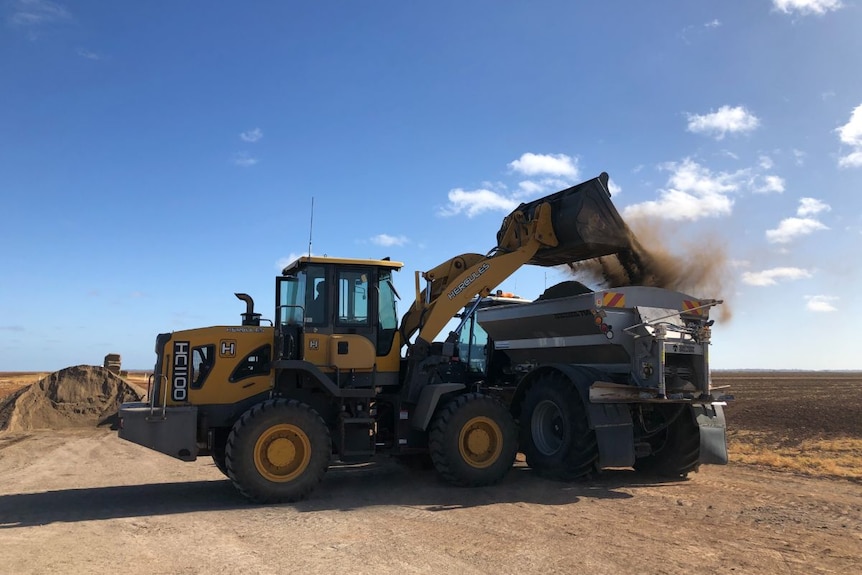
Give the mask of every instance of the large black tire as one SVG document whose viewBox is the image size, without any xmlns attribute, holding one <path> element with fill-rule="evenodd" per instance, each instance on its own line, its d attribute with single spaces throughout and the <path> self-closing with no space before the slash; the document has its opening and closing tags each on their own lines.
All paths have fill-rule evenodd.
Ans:
<svg viewBox="0 0 862 575">
<path fill-rule="evenodd" d="M 472 487 L 489 485 L 499 482 L 512 468 L 517 451 L 517 426 L 509 411 L 498 401 L 488 396 L 472 393 L 462 395 L 442 406 L 432 422 L 429 434 L 429 449 L 434 466 L 443 479 L 455 485 Z"/>
<path fill-rule="evenodd" d="M 276 399 L 263 402 L 252 407 L 234 424 L 227 441 L 225 453 L 228 476 L 243 495 L 254 502 L 264 503 L 297 501 L 307 496 L 320 482 L 329 466 L 332 448 L 330 435 L 325 423 L 316 411 L 307 405 L 294 400 Z"/>
<path fill-rule="evenodd" d="M 694 418 L 691 407 L 684 405 L 675 413 L 668 413 L 669 417 L 674 417 L 664 431 L 650 441 L 654 451 L 651 455 L 636 460 L 634 466 L 636 470 L 645 474 L 675 479 L 685 479 L 690 472 L 698 470 L 700 453 L 700 436 L 699 427 Z"/>
<path fill-rule="evenodd" d="M 413 471 L 430 471 L 435 469 L 433 461 L 429 453 L 416 453 L 414 454 L 397 455 L 393 457 L 397 463 L 406 469 Z"/>
<path fill-rule="evenodd" d="M 520 424 L 520 444 L 526 458 L 527 465 L 539 475 L 554 480 L 571 481 L 589 478 L 598 470 L 598 447 L 595 432 L 590 428 L 585 405 L 575 384 L 565 375 L 557 371 L 549 371 L 538 378 L 528 391 L 522 405 Z M 595 380 L 598 376 L 591 370 L 582 369 L 579 373 L 585 378 Z"/>
<path fill-rule="evenodd" d="M 226 476 L 228 476 L 228 472 L 226 462 L 226 445 L 230 430 L 226 428 L 216 428 L 213 433 L 213 447 L 211 456 L 216 467 L 220 471 Z"/>
</svg>

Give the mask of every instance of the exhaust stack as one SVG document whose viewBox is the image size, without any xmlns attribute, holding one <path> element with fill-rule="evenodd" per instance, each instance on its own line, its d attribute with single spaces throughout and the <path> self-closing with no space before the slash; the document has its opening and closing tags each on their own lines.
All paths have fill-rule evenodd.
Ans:
<svg viewBox="0 0 862 575">
<path fill-rule="evenodd" d="M 254 303 L 252 297 L 243 293 L 235 293 L 235 296 L 246 303 L 246 313 L 241 314 L 243 326 L 260 326 L 261 313 L 254 313 Z"/>
</svg>

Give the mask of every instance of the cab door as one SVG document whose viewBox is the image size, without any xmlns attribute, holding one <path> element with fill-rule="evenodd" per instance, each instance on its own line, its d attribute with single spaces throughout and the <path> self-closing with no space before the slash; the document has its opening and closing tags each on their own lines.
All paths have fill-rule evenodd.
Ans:
<svg viewBox="0 0 862 575">
<path fill-rule="evenodd" d="M 371 373 L 376 363 L 377 315 L 376 294 L 373 268 L 349 267 L 339 267 L 334 269 L 335 283 L 331 301 L 333 310 L 332 319 L 332 334 L 329 342 L 328 357 L 329 364 L 339 370 L 354 370 Z"/>
</svg>

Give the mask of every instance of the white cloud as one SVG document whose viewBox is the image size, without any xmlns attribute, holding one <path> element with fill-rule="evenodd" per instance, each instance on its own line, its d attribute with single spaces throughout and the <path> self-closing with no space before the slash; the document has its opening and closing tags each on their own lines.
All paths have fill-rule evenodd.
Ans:
<svg viewBox="0 0 862 575">
<path fill-rule="evenodd" d="M 384 247 L 401 246 L 405 244 L 409 241 L 404 235 L 397 236 L 393 236 L 386 234 L 378 234 L 370 239 L 371 243 Z"/>
<path fill-rule="evenodd" d="M 712 135 L 720 141 L 728 133 L 744 133 L 752 131 L 760 125 L 760 120 L 745 108 L 741 106 L 731 107 L 726 105 L 721 107 L 718 111 L 703 115 L 693 114 L 688 114 L 688 123 L 687 130 L 694 133 Z"/>
<path fill-rule="evenodd" d="M 83 48 L 79 48 L 76 52 L 80 57 L 91 60 L 97 61 L 103 59 L 102 56 L 94 52 L 87 50 Z"/>
<path fill-rule="evenodd" d="M 239 152 L 232 157 L 232 162 L 236 165 L 244 168 L 253 166 L 258 163 L 258 159 L 252 156 L 247 152 Z"/>
<path fill-rule="evenodd" d="M 823 211 L 831 211 L 831 206 L 815 198 L 804 197 L 799 200 L 800 205 L 797 210 L 797 215 L 801 217 L 812 215 L 814 215 Z"/>
<path fill-rule="evenodd" d="M 799 200 L 799 205 L 797 209 L 797 217 L 784 218 L 777 227 L 766 231 L 766 238 L 771 243 L 784 244 L 789 243 L 799 237 L 807 235 L 819 230 L 829 230 L 826 225 L 811 216 L 831 210 L 831 206 L 816 198 L 804 197 Z"/>
<path fill-rule="evenodd" d="M 713 174 L 710 170 L 687 158 L 679 163 L 671 162 L 662 167 L 671 172 L 666 189 L 659 190 L 659 199 L 628 206 L 623 210 L 624 217 L 633 218 L 648 216 L 674 220 L 696 220 L 706 217 L 713 217 L 731 214 L 733 201 L 728 194 L 737 190 L 736 175 L 724 173 Z"/>
<path fill-rule="evenodd" d="M 839 159 L 839 167 L 862 167 L 862 103 L 852 111 L 850 119 L 847 123 L 836 130 L 842 143 L 851 147 L 852 151 Z"/>
<path fill-rule="evenodd" d="M 853 146 L 862 146 L 862 103 L 852 111 L 850 120 L 843 126 L 837 129 L 841 141 L 846 144 Z"/>
<path fill-rule="evenodd" d="M 793 153 L 796 165 L 800 166 L 804 165 L 804 161 L 806 153 L 800 150 L 794 149 Z"/>
<path fill-rule="evenodd" d="M 13 4 L 10 20 L 13 25 L 22 26 L 34 26 L 55 21 L 66 20 L 70 18 L 70 14 L 66 8 L 59 4 L 48 0 L 18 0 Z"/>
<path fill-rule="evenodd" d="M 471 218 L 487 211 L 512 211 L 520 202 L 487 189 L 481 189 L 468 191 L 460 188 L 455 188 L 448 192 L 449 204 L 439 210 L 439 215 L 448 216 L 463 214 Z"/>
<path fill-rule="evenodd" d="M 525 198 L 532 199 L 552 193 L 572 186 L 572 183 L 568 180 L 550 177 L 537 180 L 525 180 L 518 183 L 519 191 L 512 195 L 512 199 L 521 198 Z M 483 189 L 492 189 L 496 188 L 505 191 L 506 185 L 500 185 L 494 186 L 487 182 L 482 182 Z"/>
<path fill-rule="evenodd" d="M 259 141 L 263 136 L 263 131 L 259 128 L 253 128 L 255 129 L 245 131 L 240 134 L 240 139 L 246 142 L 253 143 Z"/>
<path fill-rule="evenodd" d="M 691 42 L 706 33 L 704 29 L 708 30 L 711 29 L 716 29 L 722 25 L 721 20 L 716 19 L 704 23 L 701 25 L 688 25 L 682 28 L 679 34 L 680 39 L 687 44 L 691 44 Z"/>
<path fill-rule="evenodd" d="M 808 235 L 818 230 L 825 230 L 829 228 L 818 220 L 811 218 L 801 218 L 791 217 L 781 221 L 776 229 L 771 229 L 766 231 L 767 240 L 771 243 L 788 243 L 800 236 Z"/>
<path fill-rule="evenodd" d="M 839 159 L 839 167 L 844 168 L 851 168 L 862 167 L 862 149 L 851 153 Z"/>
<path fill-rule="evenodd" d="M 774 164 L 773 160 L 768 156 L 762 154 L 759 158 L 759 164 L 762 169 L 767 170 L 771 169 Z"/>
<path fill-rule="evenodd" d="M 811 14 L 824 14 L 829 11 L 837 10 L 843 7 L 841 0 L 773 0 L 773 4 L 776 9 L 784 13 L 788 14 L 797 12 L 804 15 Z"/>
<path fill-rule="evenodd" d="M 683 162 L 679 163 L 672 162 L 664 165 L 663 169 L 672 172 L 667 183 L 675 188 L 701 195 L 721 194 L 736 190 L 738 186 L 732 182 L 735 176 L 722 172 L 715 175 L 707 168 L 701 166 L 687 157 Z"/>
<path fill-rule="evenodd" d="M 518 185 L 522 192 L 526 195 L 537 195 L 544 190 L 543 186 L 536 182 L 529 180 L 521 181 Z"/>
<path fill-rule="evenodd" d="M 831 302 L 837 301 L 839 298 L 835 296 L 821 295 L 815 295 L 811 296 L 805 296 L 807 303 L 806 307 L 809 311 L 818 312 L 833 312 L 838 310 Z"/>
<path fill-rule="evenodd" d="M 611 179 L 609 179 L 608 184 L 608 188 L 611 196 L 618 196 L 622 192 L 622 188 L 618 185 Z"/>
<path fill-rule="evenodd" d="M 545 174 L 553 176 L 567 177 L 573 179 L 578 179 L 579 175 L 579 169 L 577 163 L 577 159 L 563 154 L 544 154 L 524 153 L 520 158 L 509 163 L 508 166 L 515 171 L 530 176 Z"/>
<path fill-rule="evenodd" d="M 508 164 L 508 168 L 513 172 L 531 177 L 518 182 L 516 190 L 510 191 L 506 184 L 499 182 L 482 182 L 478 189 L 470 190 L 455 188 L 448 191 L 448 204 L 438 210 L 438 214 L 443 216 L 464 215 L 471 218 L 486 211 L 512 211 L 523 201 L 528 201 L 570 187 L 579 177 L 579 170 L 577 158 L 561 154 L 544 154 L 524 153 L 517 159 Z"/>
<path fill-rule="evenodd" d="M 288 256 L 280 258 L 275 262 L 275 268 L 280 272 L 286 267 L 301 257 L 307 256 L 310 254 L 307 252 L 299 253 L 291 252 Z M 313 253 L 310 255 L 319 256 L 322 254 Z"/>
<path fill-rule="evenodd" d="M 785 189 L 785 183 L 782 177 L 774 175 L 767 175 L 759 178 L 763 183 L 752 184 L 752 191 L 756 193 L 783 193 Z"/>
<path fill-rule="evenodd" d="M 804 269 L 793 267 L 780 267 L 756 272 L 744 272 L 742 275 L 742 281 L 746 284 L 761 287 L 775 285 L 780 281 L 789 281 L 810 278 L 812 274 L 808 271 Z"/>
</svg>

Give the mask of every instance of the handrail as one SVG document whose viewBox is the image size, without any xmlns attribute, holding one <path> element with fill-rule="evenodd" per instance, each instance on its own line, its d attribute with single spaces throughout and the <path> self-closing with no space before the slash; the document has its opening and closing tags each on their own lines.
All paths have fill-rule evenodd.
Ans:
<svg viewBox="0 0 862 575">
<path fill-rule="evenodd" d="M 643 326 L 649 326 L 658 325 L 661 321 L 672 317 L 679 316 L 704 308 L 712 307 L 724 303 L 723 300 L 709 300 L 708 302 L 696 307 L 690 309 L 678 311 L 644 322 L 639 323 L 622 329 L 622 331 L 630 333 L 633 330 Z M 687 333 L 692 332 L 693 334 L 694 330 L 687 330 L 682 326 L 675 326 L 676 331 L 681 331 Z"/>
<path fill-rule="evenodd" d="M 155 396 L 153 393 L 153 386 L 155 374 L 150 374 L 148 377 L 148 382 L 147 393 L 150 405 L 150 416 L 152 417 L 155 412 Z M 164 381 L 165 397 L 165 401 L 163 401 L 162 410 L 162 416 L 164 419 L 165 413 L 165 409 L 167 389 L 167 376 L 163 374 L 159 374 L 160 382 Z"/>
<path fill-rule="evenodd" d="M 164 374 L 162 376 L 165 380 L 164 390 L 164 394 L 162 404 L 162 418 L 164 419 L 166 415 L 166 407 L 168 391 L 167 378 Z"/>
</svg>

